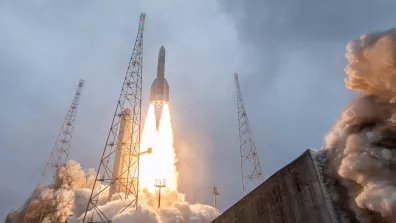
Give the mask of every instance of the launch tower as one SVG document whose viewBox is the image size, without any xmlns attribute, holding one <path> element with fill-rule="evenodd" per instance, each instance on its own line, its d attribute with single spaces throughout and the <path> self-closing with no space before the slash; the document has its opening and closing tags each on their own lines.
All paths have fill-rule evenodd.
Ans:
<svg viewBox="0 0 396 223">
<path fill-rule="evenodd" d="M 116 196 L 125 202 L 119 212 L 124 211 L 127 207 L 137 208 L 138 204 L 139 172 L 140 141 L 141 133 L 141 114 L 142 92 L 142 76 L 143 54 L 143 37 L 145 17 L 145 13 L 141 13 L 138 31 L 134 46 L 117 104 L 112 123 L 110 128 L 97 171 L 97 175 L 92 190 L 84 215 L 83 222 L 112 222 L 106 215 L 98 204 L 99 196 L 103 194 L 109 189 L 109 197 Z"/>
<path fill-rule="evenodd" d="M 240 157 L 242 177 L 242 191 L 244 196 L 252 190 L 263 182 L 263 178 L 260 163 L 255 144 L 252 138 L 250 125 L 243 100 L 241 90 L 239 84 L 238 74 L 235 72 L 234 76 L 237 93 L 238 120 L 239 126 L 240 150 Z"/>
<path fill-rule="evenodd" d="M 71 146 L 72 140 L 72 134 L 74 129 L 74 125 L 76 118 L 77 110 L 80 97 L 83 86 L 84 80 L 80 80 L 71 105 L 67 113 L 57 138 L 54 146 L 51 152 L 39 182 L 38 187 L 43 186 L 55 189 L 55 182 L 57 178 L 57 173 L 60 168 L 65 167 L 68 160 L 69 152 Z M 41 203 L 39 207 L 34 207 L 32 200 L 29 204 L 28 208 L 24 217 L 24 222 L 41 222 L 50 215 L 53 214 L 55 215 L 50 218 L 57 221 L 55 213 L 57 209 L 55 206 L 55 210 L 49 210 L 46 203 L 50 201 L 45 199 L 45 202 Z M 48 193 L 52 192 L 48 189 Z"/>
</svg>

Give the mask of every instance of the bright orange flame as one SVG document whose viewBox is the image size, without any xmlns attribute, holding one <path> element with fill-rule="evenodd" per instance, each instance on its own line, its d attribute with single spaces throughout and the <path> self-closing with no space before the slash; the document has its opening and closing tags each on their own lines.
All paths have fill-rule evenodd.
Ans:
<svg viewBox="0 0 396 223">
<path fill-rule="evenodd" d="M 152 153 L 140 157 L 140 189 L 147 188 L 150 192 L 154 193 L 156 189 L 154 185 L 155 178 L 166 179 L 166 187 L 171 190 L 177 191 L 178 173 L 175 166 L 176 157 L 173 145 L 173 135 L 168 104 L 163 105 L 163 109 L 159 125 L 158 132 L 156 130 L 156 124 L 154 110 L 154 105 L 150 105 L 147 117 L 146 118 L 142 136 L 141 151 L 144 151 L 151 147 L 152 149 Z"/>
<path fill-rule="evenodd" d="M 163 105 L 163 109 L 159 125 L 158 135 L 157 144 L 158 142 L 156 149 L 162 151 L 158 154 L 161 154 L 161 162 L 160 164 L 161 168 L 160 172 L 162 176 L 166 178 L 166 187 L 172 190 L 177 190 L 177 183 L 178 173 L 175 166 L 176 158 L 175 151 L 173 145 L 173 133 L 171 124 L 170 115 L 168 104 Z"/>
</svg>

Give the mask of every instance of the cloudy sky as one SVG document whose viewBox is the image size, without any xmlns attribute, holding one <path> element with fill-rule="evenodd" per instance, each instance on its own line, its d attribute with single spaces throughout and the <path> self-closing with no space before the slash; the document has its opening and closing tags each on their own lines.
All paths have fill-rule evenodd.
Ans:
<svg viewBox="0 0 396 223">
<path fill-rule="evenodd" d="M 143 97 L 147 100 L 151 83 L 155 76 L 158 49 L 163 44 L 166 49 L 166 74 L 170 87 L 172 116 L 182 181 L 181 190 L 185 192 L 189 201 L 212 204 L 211 188 L 216 185 L 220 192 L 218 207 L 223 211 L 241 198 L 238 127 L 233 72 L 239 72 L 243 94 L 265 178 L 309 148 L 320 149 L 324 136 L 352 96 L 343 86 L 345 60 L 344 55 L 346 43 L 364 33 L 396 27 L 396 0 L 335 0 L 331 1 L 297 0 L 270 1 L 264 0 L 189 0 L 156 1 L 152 0 L 118 1 L 114 3 L 102 1 L 76 1 L 58 2 L 39 0 L 22 3 L 18 1 L 0 1 L 0 102 L 1 106 L 0 127 L 0 175 L 0 218 L 4 217 L 9 209 L 18 207 L 31 192 L 37 182 L 57 135 L 64 116 L 71 102 L 78 81 L 81 77 L 86 81 L 77 118 L 71 157 L 81 163 L 84 168 L 97 167 L 135 38 L 140 11 L 147 13 L 144 40 Z M 149 107 L 145 99 L 144 112 Z"/>
</svg>

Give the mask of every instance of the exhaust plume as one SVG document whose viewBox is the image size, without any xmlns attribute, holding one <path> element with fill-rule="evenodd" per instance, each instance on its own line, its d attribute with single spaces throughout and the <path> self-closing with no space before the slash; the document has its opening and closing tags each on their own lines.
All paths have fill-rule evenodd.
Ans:
<svg viewBox="0 0 396 223">
<path fill-rule="evenodd" d="M 119 213 L 131 200 L 122 200 L 119 196 L 115 195 L 110 201 L 106 202 L 99 207 L 104 214 L 115 223 L 144 222 L 160 223 L 173 222 L 184 222 L 205 223 L 210 222 L 220 215 L 219 211 L 213 207 L 207 205 L 197 204 L 190 204 L 186 202 L 184 194 L 178 192 L 178 173 L 175 164 L 177 160 L 175 151 L 173 145 L 173 134 L 170 117 L 169 107 L 166 103 L 163 107 L 159 127 L 157 132 L 156 124 L 155 107 L 151 104 L 146 118 L 142 136 L 141 148 L 144 152 L 147 148 L 152 148 L 152 153 L 141 157 L 140 160 L 140 178 L 139 209 L 128 208 L 121 213 Z M 85 207 L 77 204 L 86 204 L 89 198 L 89 191 L 81 191 L 80 199 L 76 199 L 74 207 L 74 216 L 69 218 L 69 222 L 79 223 L 83 222 Z M 154 185 L 154 179 L 166 179 L 166 187 L 162 188 L 161 193 L 161 208 L 157 209 L 159 196 L 159 191 Z M 94 210 L 87 212 L 87 216 L 92 217 L 94 221 L 100 221 L 101 219 Z M 77 207 L 82 207 L 83 209 L 79 211 Z"/>
<path fill-rule="evenodd" d="M 333 185 L 329 185 L 329 190 L 334 200 L 340 204 L 347 203 L 359 222 L 396 222 L 396 125 L 394 117 L 396 109 L 396 63 L 396 29 L 372 34 L 362 35 L 360 39 L 351 41 L 346 46 L 346 57 L 348 61 L 345 71 L 347 75 L 345 82 L 346 88 L 362 93 L 359 99 L 354 101 L 342 112 L 341 116 L 325 139 L 325 148 L 318 152 L 318 157 L 324 158 L 326 168 L 324 173 L 334 179 Z M 335 184 L 341 184 L 347 191 L 343 194 L 335 189 Z"/>
<path fill-rule="evenodd" d="M 109 200 L 109 187 L 102 193 L 97 204 L 102 212 L 115 223 L 147 222 L 151 223 L 184 222 L 205 223 L 210 222 L 220 215 L 219 211 L 211 206 L 199 204 L 190 204 L 186 202 L 184 194 L 178 192 L 178 173 L 175 166 L 177 159 L 173 144 L 173 135 L 168 105 L 164 105 L 158 130 L 156 130 L 156 120 L 153 105 L 150 105 L 142 135 L 141 150 L 152 148 L 152 153 L 141 157 L 140 176 L 139 209 L 129 208 L 120 213 L 132 200 L 125 199 L 124 194 L 113 194 Z M 22 208 L 12 212 L 7 216 L 6 223 L 18 223 L 22 222 L 29 204 L 32 200 L 34 207 L 31 211 L 38 214 L 46 201 L 45 212 L 47 217 L 41 222 L 38 215 L 26 223 L 47 223 L 51 222 L 62 223 L 66 222 L 71 223 L 82 223 L 96 174 L 94 170 L 90 169 L 86 172 L 82 171 L 80 165 L 74 161 L 69 161 L 66 167 L 59 169 L 55 185 L 43 185 L 37 188 Z M 155 178 L 166 179 L 166 187 L 161 189 L 161 208 L 157 209 L 158 203 L 159 191 L 154 185 Z M 99 221 L 100 219 L 93 209 L 87 211 L 87 216 Z M 96 185 L 95 191 L 101 190 L 107 185 Z"/>
</svg>

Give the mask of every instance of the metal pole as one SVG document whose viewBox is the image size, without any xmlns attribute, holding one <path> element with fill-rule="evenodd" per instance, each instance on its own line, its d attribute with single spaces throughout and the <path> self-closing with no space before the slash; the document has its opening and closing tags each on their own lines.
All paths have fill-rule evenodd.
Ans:
<svg viewBox="0 0 396 223">
<path fill-rule="evenodd" d="M 161 189 L 162 187 L 166 187 L 166 179 L 160 180 L 162 179 L 155 179 L 155 183 L 154 186 L 157 187 L 158 187 L 159 191 L 158 206 L 158 210 L 160 207 L 161 193 Z"/>
<path fill-rule="evenodd" d="M 214 207 L 217 208 L 217 197 L 215 196 L 219 195 L 219 193 L 217 187 L 213 187 L 213 191 L 212 191 L 214 198 Z"/>
<path fill-rule="evenodd" d="M 159 193 L 158 206 L 158 210 L 160 207 L 161 193 L 161 187 L 159 187 Z"/>
<path fill-rule="evenodd" d="M 216 201 L 216 195 L 214 193 L 214 207 L 217 208 Z"/>
</svg>

